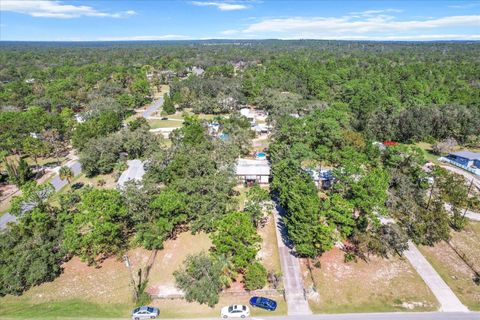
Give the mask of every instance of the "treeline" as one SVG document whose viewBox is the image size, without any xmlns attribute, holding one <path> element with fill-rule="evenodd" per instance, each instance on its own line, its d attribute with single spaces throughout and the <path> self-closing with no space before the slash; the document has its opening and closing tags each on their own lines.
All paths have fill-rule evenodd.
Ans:
<svg viewBox="0 0 480 320">
<path fill-rule="evenodd" d="M 466 223 L 466 219 L 461 213 L 462 208 L 471 208 L 476 198 L 470 198 L 463 179 L 441 168 L 427 169 L 423 167 L 426 161 L 420 149 L 404 145 L 380 147 L 362 133 L 355 130 L 352 126 L 348 107 L 340 105 L 333 105 L 300 118 L 288 116 L 278 119 L 274 134 L 274 143 L 269 147 L 273 164 L 273 178 L 272 187 L 285 211 L 285 219 L 289 237 L 300 255 L 308 257 L 316 257 L 329 250 L 337 242 L 345 242 L 346 259 L 353 259 L 358 256 L 365 258 L 371 253 L 386 256 L 403 252 L 407 247 L 407 240 L 412 239 L 417 243 L 431 245 L 450 238 L 450 227 L 460 231 Z M 331 189 L 319 191 L 306 169 L 332 168 L 334 179 Z M 399 225 L 380 223 L 382 217 L 394 217 Z M 446 202 L 452 205 L 450 212 L 446 210 Z"/>
<path fill-rule="evenodd" d="M 313 109 L 334 103 L 344 103 L 348 106 L 353 128 L 364 132 L 369 138 L 382 139 L 390 139 L 407 142 L 425 139 L 442 139 L 450 135 L 463 142 L 474 139 L 480 130 L 480 90 L 478 57 L 466 51 L 447 54 L 433 53 L 427 55 L 413 51 L 408 54 L 401 51 L 382 54 L 350 53 L 339 56 L 328 52 L 286 53 L 276 56 L 264 64 L 247 69 L 243 76 L 242 89 L 249 101 L 276 114 L 300 113 L 307 114 Z"/>
</svg>

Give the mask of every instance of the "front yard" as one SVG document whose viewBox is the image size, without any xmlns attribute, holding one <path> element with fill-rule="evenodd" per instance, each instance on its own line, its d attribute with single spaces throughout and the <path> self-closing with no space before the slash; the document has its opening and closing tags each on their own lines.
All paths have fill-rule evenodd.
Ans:
<svg viewBox="0 0 480 320">
<path fill-rule="evenodd" d="M 420 246 L 419 249 L 461 301 L 464 304 L 471 310 L 480 311 L 480 283 L 474 283 L 475 274 L 454 250 L 454 249 L 445 242 L 441 242 L 433 247 Z M 466 259 L 475 267 L 477 272 L 480 272 L 480 222 L 470 222 L 463 231 L 459 232 L 451 231 L 451 243 L 457 251 L 466 255 Z"/>
<path fill-rule="evenodd" d="M 429 289 L 413 268 L 406 260 L 399 257 L 393 257 L 388 260 L 372 256 L 368 262 L 363 261 L 344 263 L 344 253 L 338 247 L 324 254 L 320 259 L 321 268 L 317 268 L 311 263 L 312 275 L 311 277 L 305 262 L 301 264 L 306 287 L 311 287 L 314 281 L 318 294 L 311 294 L 309 299 L 310 307 L 314 313 L 339 313 L 362 312 L 411 311 L 436 311 L 439 305 Z"/>
<path fill-rule="evenodd" d="M 64 264 L 64 272 L 53 281 L 30 289 L 21 296 L 8 296 L 0 298 L 0 318 L 11 317 L 30 319 L 64 317 L 127 317 L 134 305 L 130 274 L 129 270 L 121 260 L 115 257 L 106 259 L 99 268 L 87 265 L 75 257 Z M 173 272 L 179 267 L 187 255 L 206 250 L 211 246 L 208 236 L 204 234 L 191 235 L 190 233 L 181 233 L 176 240 L 170 240 L 165 243 L 165 249 L 157 252 L 147 250 L 139 248 L 128 251 L 128 255 L 131 262 L 134 273 L 140 268 L 153 261 L 149 279 L 149 286 L 163 285 L 164 291 L 174 287 Z M 164 310 L 168 314 L 169 310 Z"/>
</svg>

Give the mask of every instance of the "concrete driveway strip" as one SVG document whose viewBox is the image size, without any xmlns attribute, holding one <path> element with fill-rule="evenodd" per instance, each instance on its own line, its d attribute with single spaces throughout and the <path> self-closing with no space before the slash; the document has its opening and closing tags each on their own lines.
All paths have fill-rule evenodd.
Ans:
<svg viewBox="0 0 480 320">
<path fill-rule="evenodd" d="M 304 293 L 304 285 L 301 272 L 299 260 L 294 254 L 293 249 L 291 249 L 291 244 L 288 239 L 286 229 L 280 213 L 283 210 L 278 204 L 274 214 L 276 226 L 277 241 L 281 265 L 288 309 L 288 315 L 307 315 L 311 314 L 308 302 L 305 298 Z"/>
<path fill-rule="evenodd" d="M 412 265 L 425 282 L 437 299 L 441 305 L 440 310 L 447 312 L 468 312 L 468 308 L 464 306 L 453 292 L 421 253 L 415 245 L 410 240 L 408 250 L 404 252 L 405 257 L 409 260 Z"/>
<path fill-rule="evenodd" d="M 56 191 L 58 191 L 64 187 L 69 182 L 66 180 L 62 180 L 58 174 L 51 180 L 51 183 Z M 72 170 L 74 177 L 79 175 L 81 172 L 81 165 L 79 161 L 75 160 L 67 163 L 66 166 L 70 168 Z"/>
<path fill-rule="evenodd" d="M 159 107 L 163 105 L 164 99 L 165 98 L 161 97 L 157 100 L 154 100 L 150 106 L 143 112 L 142 117 L 147 118 L 149 117 L 157 111 Z"/>
</svg>

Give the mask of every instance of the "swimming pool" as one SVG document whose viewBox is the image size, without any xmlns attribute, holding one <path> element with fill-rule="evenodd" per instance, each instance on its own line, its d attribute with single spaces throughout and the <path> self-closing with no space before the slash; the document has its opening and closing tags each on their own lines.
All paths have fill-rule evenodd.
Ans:
<svg viewBox="0 0 480 320">
<path fill-rule="evenodd" d="M 258 152 L 260 153 L 256 153 L 256 158 L 259 159 L 266 159 L 266 154 L 263 152 Z"/>
</svg>

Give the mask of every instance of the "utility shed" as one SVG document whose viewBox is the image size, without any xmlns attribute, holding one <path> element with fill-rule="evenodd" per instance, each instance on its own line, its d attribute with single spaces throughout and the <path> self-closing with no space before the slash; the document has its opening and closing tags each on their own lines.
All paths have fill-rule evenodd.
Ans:
<svg viewBox="0 0 480 320">
<path fill-rule="evenodd" d="M 128 181 L 132 180 L 137 181 L 141 181 L 145 172 L 143 162 L 140 160 L 136 159 L 134 160 L 128 160 L 127 162 L 128 166 L 127 170 L 124 171 L 120 177 L 117 182 L 117 187 L 119 188 L 123 188 L 125 183 Z"/>
<path fill-rule="evenodd" d="M 239 180 L 240 181 L 246 184 L 252 184 L 254 183 L 265 184 L 269 183 L 270 177 L 270 164 L 268 160 L 250 159 L 238 159 L 236 166 L 236 175 Z"/>
</svg>

